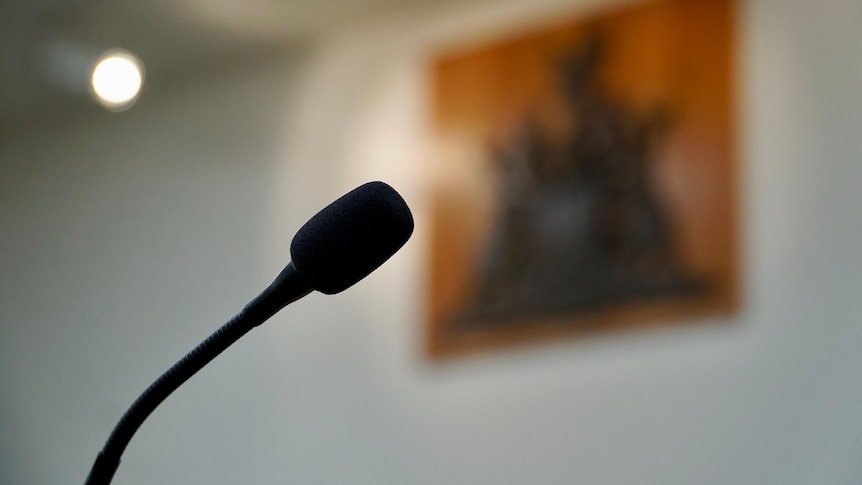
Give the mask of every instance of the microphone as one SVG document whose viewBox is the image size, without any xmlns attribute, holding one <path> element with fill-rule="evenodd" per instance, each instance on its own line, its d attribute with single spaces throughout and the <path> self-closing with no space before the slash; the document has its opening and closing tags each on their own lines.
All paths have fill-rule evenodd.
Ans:
<svg viewBox="0 0 862 485">
<path fill-rule="evenodd" d="M 294 266 L 310 287 L 325 294 L 335 294 L 348 288 L 372 272 L 403 246 L 412 233 L 414 225 L 411 213 L 405 202 L 394 189 L 382 182 L 371 182 L 357 188 L 338 199 L 315 215 L 297 232 L 291 243 L 290 252 Z"/>
<path fill-rule="evenodd" d="M 404 200 L 393 188 L 382 182 L 370 182 L 356 188 L 327 206 L 306 222 L 293 238 L 290 247 L 291 261 L 268 287 L 235 316 L 163 374 L 140 395 L 118 422 L 93 464 L 85 485 L 106 485 L 110 483 L 120 463 L 120 457 L 134 434 L 151 412 L 183 383 L 228 347 L 252 329 L 261 324 L 288 304 L 316 290 L 326 294 L 338 293 L 350 287 L 374 271 L 403 246 L 411 235 L 414 227 L 412 215 Z"/>
</svg>

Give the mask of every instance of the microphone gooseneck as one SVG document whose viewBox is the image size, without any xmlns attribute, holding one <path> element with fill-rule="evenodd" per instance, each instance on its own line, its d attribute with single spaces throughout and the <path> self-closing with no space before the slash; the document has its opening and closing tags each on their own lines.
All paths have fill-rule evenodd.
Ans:
<svg viewBox="0 0 862 485">
<path fill-rule="evenodd" d="M 134 434 L 153 410 L 181 385 L 238 339 L 268 319 L 288 304 L 316 290 L 326 294 L 338 293 L 358 282 L 386 261 L 407 242 L 413 230 L 413 220 L 409 208 L 397 192 L 383 182 L 371 182 L 358 187 L 326 207 L 308 221 L 294 237 L 290 249 L 292 260 L 269 286 L 236 315 L 164 373 L 139 396 L 118 422 L 92 466 L 85 485 L 109 485 L 119 465 L 121 456 Z"/>
<path fill-rule="evenodd" d="M 146 419 L 169 395 L 223 351 L 252 329 L 265 321 L 286 305 L 310 293 L 312 290 L 299 275 L 291 262 L 278 276 L 269 287 L 243 308 L 240 312 L 181 359 L 149 386 L 135 401 L 118 422 L 95 461 L 85 485 L 105 485 L 109 483 L 119 465 L 121 456 L 134 434 Z"/>
</svg>

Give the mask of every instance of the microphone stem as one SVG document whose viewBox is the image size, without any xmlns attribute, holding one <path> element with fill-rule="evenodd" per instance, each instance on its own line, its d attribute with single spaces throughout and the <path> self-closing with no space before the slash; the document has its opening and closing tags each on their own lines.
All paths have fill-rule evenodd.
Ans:
<svg viewBox="0 0 862 485">
<path fill-rule="evenodd" d="M 286 305 L 306 295 L 312 291 L 295 270 L 293 263 L 289 263 L 267 289 L 248 304 L 234 317 L 187 354 L 154 382 L 136 399 L 116 425 L 95 461 L 84 485 L 106 485 L 110 483 L 119 465 L 121 456 L 135 432 L 158 405 L 182 384 L 228 347 L 252 329 L 265 321 Z"/>
</svg>

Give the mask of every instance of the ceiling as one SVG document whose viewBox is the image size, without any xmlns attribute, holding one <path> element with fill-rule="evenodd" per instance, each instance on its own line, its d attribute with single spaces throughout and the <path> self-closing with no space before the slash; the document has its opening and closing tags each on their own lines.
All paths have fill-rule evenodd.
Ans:
<svg viewBox="0 0 862 485">
<path fill-rule="evenodd" d="M 125 48 L 137 54 L 145 64 L 148 78 L 186 75 L 199 69 L 227 62 L 257 57 L 298 45 L 316 33 L 341 22 L 410 0 L 137 0 L 117 1 L 95 0 L 0 0 L 0 120 L 8 123 L 39 113 L 46 114 L 61 108 L 67 110 L 90 104 L 85 91 L 76 93 L 51 74 L 51 52 L 71 52 L 91 57 L 111 48 Z"/>
</svg>

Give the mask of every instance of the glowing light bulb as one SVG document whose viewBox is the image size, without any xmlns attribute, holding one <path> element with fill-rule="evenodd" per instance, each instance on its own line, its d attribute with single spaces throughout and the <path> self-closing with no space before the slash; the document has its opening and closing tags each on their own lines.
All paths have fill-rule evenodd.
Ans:
<svg viewBox="0 0 862 485">
<path fill-rule="evenodd" d="M 105 53 L 94 66 L 91 76 L 91 88 L 94 99 L 107 109 L 114 111 L 120 111 L 128 108 L 134 103 L 142 87 L 144 74 L 143 66 L 140 60 L 130 52 L 123 50 L 113 50 Z"/>
</svg>

